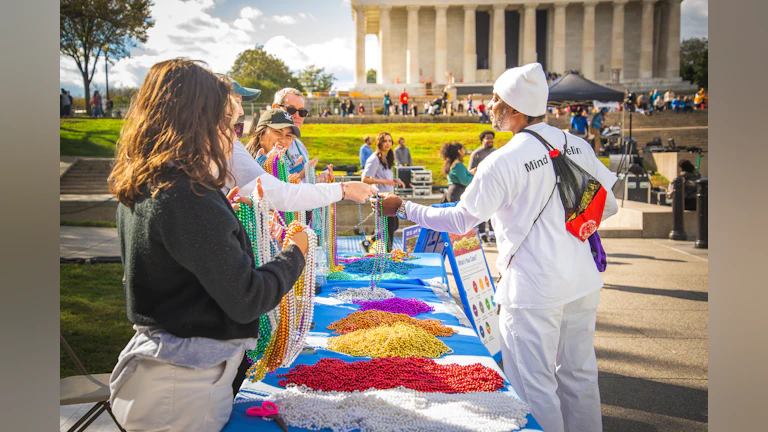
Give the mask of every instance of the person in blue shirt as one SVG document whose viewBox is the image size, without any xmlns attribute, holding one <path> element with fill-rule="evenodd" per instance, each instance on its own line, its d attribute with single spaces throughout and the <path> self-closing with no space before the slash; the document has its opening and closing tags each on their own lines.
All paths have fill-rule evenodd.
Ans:
<svg viewBox="0 0 768 432">
<path fill-rule="evenodd" d="M 363 169 L 367 160 L 373 152 L 370 145 L 371 145 L 372 139 L 370 136 L 364 136 L 364 144 L 360 147 L 359 151 L 360 165 L 360 169 Z"/>
<path fill-rule="evenodd" d="M 583 110 L 578 110 L 571 118 L 570 124 L 572 129 L 578 134 L 582 135 L 586 135 L 587 127 L 587 117 L 584 116 Z"/>
<path fill-rule="evenodd" d="M 608 112 L 608 108 L 601 108 L 599 112 L 593 116 L 590 125 L 590 133 L 594 134 L 593 144 L 596 155 L 600 154 L 599 153 L 601 142 L 601 138 L 600 138 L 604 120 L 604 115 Z"/>
</svg>

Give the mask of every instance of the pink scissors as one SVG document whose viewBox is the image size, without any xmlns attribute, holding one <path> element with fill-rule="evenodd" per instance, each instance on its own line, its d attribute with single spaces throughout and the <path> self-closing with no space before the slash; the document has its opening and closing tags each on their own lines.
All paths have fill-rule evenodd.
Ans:
<svg viewBox="0 0 768 432">
<path fill-rule="evenodd" d="M 279 411 L 277 405 L 270 401 L 265 401 L 259 406 L 255 406 L 251 407 L 246 410 L 246 416 L 257 416 L 266 418 L 273 419 L 277 422 L 280 427 L 284 432 L 288 432 L 287 426 L 279 415 Z"/>
</svg>

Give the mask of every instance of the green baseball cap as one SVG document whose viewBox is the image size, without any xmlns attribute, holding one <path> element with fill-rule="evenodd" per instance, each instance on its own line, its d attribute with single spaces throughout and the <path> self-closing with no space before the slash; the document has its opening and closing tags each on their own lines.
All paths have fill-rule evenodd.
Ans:
<svg viewBox="0 0 768 432">
<path fill-rule="evenodd" d="M 229 79 L 232 86 L 233 94 L 240 95 L 244 102 L 249 102 L 254 100 L 258 98 L 261 93 L 260 89 L 247 88 L 242 86 L 236 81 L 230 77 L 223 74 L 217 74 L 223 76 Z"/>
<path fill-rule="evenodd" d="M 289 127 L 292 128 L 292 131 L 296 137 L 301 137 L 299 128 L 294 123 L 290 115 L 286 112 L 280 109 L 276 109 L 272 108 L 265 111 L 260 117 L 256 127 L 267 126 L 273 129 L 281 129 Z"/>
</svg>

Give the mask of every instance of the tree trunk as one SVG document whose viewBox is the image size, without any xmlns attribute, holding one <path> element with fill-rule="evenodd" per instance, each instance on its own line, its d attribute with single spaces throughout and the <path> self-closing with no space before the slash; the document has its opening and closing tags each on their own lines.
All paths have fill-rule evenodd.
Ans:
<svg viewBox="0 0 768 432">
<path fill-rule="evenodd" d="M 86 115 L 90 116 L 91 112 L 91 108 L 90 83 L 88 77 L 87 70 L 82 74 L 84 86 L 85 103 Z"/>
</svg>

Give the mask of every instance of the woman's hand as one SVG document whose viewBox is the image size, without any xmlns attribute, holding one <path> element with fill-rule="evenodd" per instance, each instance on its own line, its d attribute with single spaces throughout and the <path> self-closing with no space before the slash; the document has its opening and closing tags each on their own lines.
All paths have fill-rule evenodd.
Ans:
<svg viewBox="0 0 768 432">
<path fill-rule="evenodd" d="M 271 235 L 273 239 L 279 243 L 283 241 L 283 232 L 284 232 L 283 228 L 279 223 L 277 212 L 273 212 L 273 216 L 269 222 L 268 227 Z"/>
<path fill-rule="evenodd" d="M 344 182 L 345 194 L 345 199 L 353 201 L 362 204 L 371 197 L 376 195 L 376 190 L 369 185 L 362 182 L 353 181 L 353 182 Z"/>
<path fill-rule="evenodd" d="M 305 256 L 308 249 L 308 237 L 306 233 L 301 231 L 294 234 L 290 237 L 288 241 L 289 245 L 296 245 L 301 251 Z"/>
<path fill-rule="evenodd" d="M 477 170 L 477 167 L 470 169 L 469 172 L 470 174 L 475 175 Z"/>
<path fill-rule="evenodd" d="M 398 178 L 394 180 L 395 181 L 399 187 L 404 188 L 407 186 Z"/>
<path fill-rule="evenodd" d="M 384 179 L 386 180 L 382 180 L 380 184 L 388 185 L 389 186 L 394 186 L 396 181 L 392 180 Z"/>
</svg>

